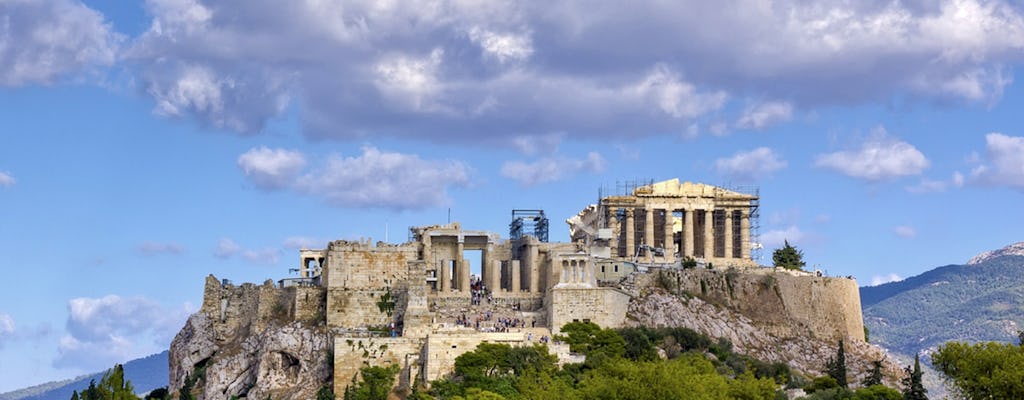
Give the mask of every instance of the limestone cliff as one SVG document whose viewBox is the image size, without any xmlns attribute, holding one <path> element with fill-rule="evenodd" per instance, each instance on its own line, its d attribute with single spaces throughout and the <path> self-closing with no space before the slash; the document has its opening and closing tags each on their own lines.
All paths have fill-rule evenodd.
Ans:
<svg viewBox="0 0 1024 400">
<path fill-rule="evenodd" d="M 275 288 L 268 283 L 261 286 L 246 283 L 238 287 L 219 281 L 211 275 L 207 278 L 202 309 L 191 316 L 172 342 L 169 356 L 170 370 L 170 391 L 177 392 L 190 380 L 194 382 L 193 393 L 200 399 L 229 399 L 233 397 L 288 399 L 312 399 L 319 388 L 330 380 L 332 363 L 331 352 L 333 344 L 323 324 L 316 321 L 322 314 L 322 288 Z"/>
<path fill-rule="evenodd" d="M 881 348 L 865 343 L 860 320 L 859 299 L 855 282 L 844 278 L 825 278 L 762 269 L 758 270 L 699 270 L 667 271 L 635 276 L 624 287 L 634 295 L 629 305 L 626 324 L 630 326 L 663 327 L 687 327 L 710 337 L 728 339 L 737 351 L 765 361 L 787 363 L 795 370 L 807 376 L 822 375 L 825 360 L 835 356 L 839 339 L 844 338 L 850 382 L 857 383 L 870 371 L 872 361 L 882 360 L 884 373 L 889 384 L 894 385 L 902 374 L 900 367 Z"/>
</svg>

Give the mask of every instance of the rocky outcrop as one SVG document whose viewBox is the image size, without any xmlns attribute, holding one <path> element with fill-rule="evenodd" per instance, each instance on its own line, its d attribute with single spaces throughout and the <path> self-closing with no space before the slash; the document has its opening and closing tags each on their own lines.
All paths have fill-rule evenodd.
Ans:
<svg viewBox="0 0 1024 400">
<path fill-rule="evenodd" d="M 264 398 L 285 399 L 311 399 L 316 397 L 316 392 L 331 379 L 333 364 L 332 355 L 333 343 L 323 323 L 312 323 L 305 317 L 301 306 L 307 296 L 296 296 L 296 290 L 280 289 L 268 285 L 258 286 L 247 284 L 237 287 L 220 282 L 211 276 L 207 280 L 203 309 L 191 316 L 172 342 L 169 356 L 171 393 L 178 392 L 190 380 L 194 386 L 192 391 L 198 399 Z"/>
<path fill-rule="evenodd" d="M 727 306 L 711 303 L 700 298 L 681 294 L 673 294 L 661 289 L 653 289 L 631 300 L 627 315 L 627 325 L 651 327 L 687 327 L 710 337 L 728 339 L 736 351 L 766 361 L 787 363 L 795 370 L 806 376 L 818 376 L 823 374 L 825 360 L 836 355 L 838 341 L 816 337 L 809 332 L 796 329 L 780 330 Z M 872 361 L 883 360 L 883 373 L 890 385 L 895 385 L 902 373 L 898 364 L 889 358 L 882 349 L 859 340 L 847 340 L 845 344 L 849 381 L 854 384 L 861 381 L 870 370 Z"/>
<path fill-rule="evenodd" d="M 1024 242 L 1019 242 L 997 250 L 983 252 L 970 259 L 967 263 L 967 265 L 976 265 L 998 257 L 1011 255 L 1020 256 L 1024 256 Z"/>
</svg>

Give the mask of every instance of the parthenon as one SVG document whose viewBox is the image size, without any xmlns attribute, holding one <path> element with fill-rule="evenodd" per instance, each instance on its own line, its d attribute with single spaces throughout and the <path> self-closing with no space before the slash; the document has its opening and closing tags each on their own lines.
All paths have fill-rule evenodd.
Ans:
<svg viewBox="0 0 1024 400">
<path fill-rule="evenodd" d="M 759 197 L 754 194 L 745 194 L 710 185 L 687 182 L 680 183 L 677 178 L 638 187 L 629 194 L 603 197 L 598 205 L 591 205 L 568 221 L 573 242 L 591 243 L 608 249 L 607 257 L 670 264 L 680 259 L 691 258 L 722 266 L 756 266 L 751 257 L 751 215 L 758 205 Z"/>
</svg>

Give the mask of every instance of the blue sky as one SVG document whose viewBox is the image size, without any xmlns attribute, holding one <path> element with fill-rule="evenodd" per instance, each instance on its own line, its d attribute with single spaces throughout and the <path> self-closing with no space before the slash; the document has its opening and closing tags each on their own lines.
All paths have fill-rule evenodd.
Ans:
<svg viewBox="0 0 1024 400">
<path fill-rule="evenodd" d="M 202 279 L 210 273 L 237 281 L 278 280 L 297 264 L 296 249 L 338 239 L 405 240 L 408 226 L 446 222 L 448 214 L 470 228 L 506 232 L 512 208 L 543 208 L 553 218 L 552 240 L 566 240 L 568 230 L 560 222 L 597 198 L 599 187 L 613 189 L 619 180 L 676 178 L 713 184 L 758 184 L 761 196 L 760 240 L 769 250 L 786 239 L 803 249 L 808 263 L 833 275 L 854 275 L 862 286 L 902 278 L 1021 240 L 1021 194 L 1024 189 L 1024 91 L 1013 78 L 1024 57 L 1024 9 L 1015 3 L 979 0 L 830 2 L 757 1 L 596 4 L 589 2 L 332 1 L 174 0 L 0 0 L 0 262 L 8 284 L 0 293 L 0 392 L 75 375 L 162 350 L 201 300 Z"/>
</svg>

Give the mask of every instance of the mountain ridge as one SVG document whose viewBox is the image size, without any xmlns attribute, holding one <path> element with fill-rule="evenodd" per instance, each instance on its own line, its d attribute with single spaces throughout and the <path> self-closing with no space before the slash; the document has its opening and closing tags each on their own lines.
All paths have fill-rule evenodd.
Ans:
<svg viewBox="0 0 1024 400">
<path fill-rule="evenodd" d="M 88 387 L 90 380 L 100 380 L 105 371 L 101 371 L 68 379 L 48 382 L 0 394 L 0 400 L 66 400 L 70 398 L 73 391 L 81 391 Z M 125 362 L 124 366 L 126 379 L 131 381 L 137 393 L 146 393 L 157 388 L 167 386 L 168 382 L 168 358 L 169 350 Z"/>
</svg>

